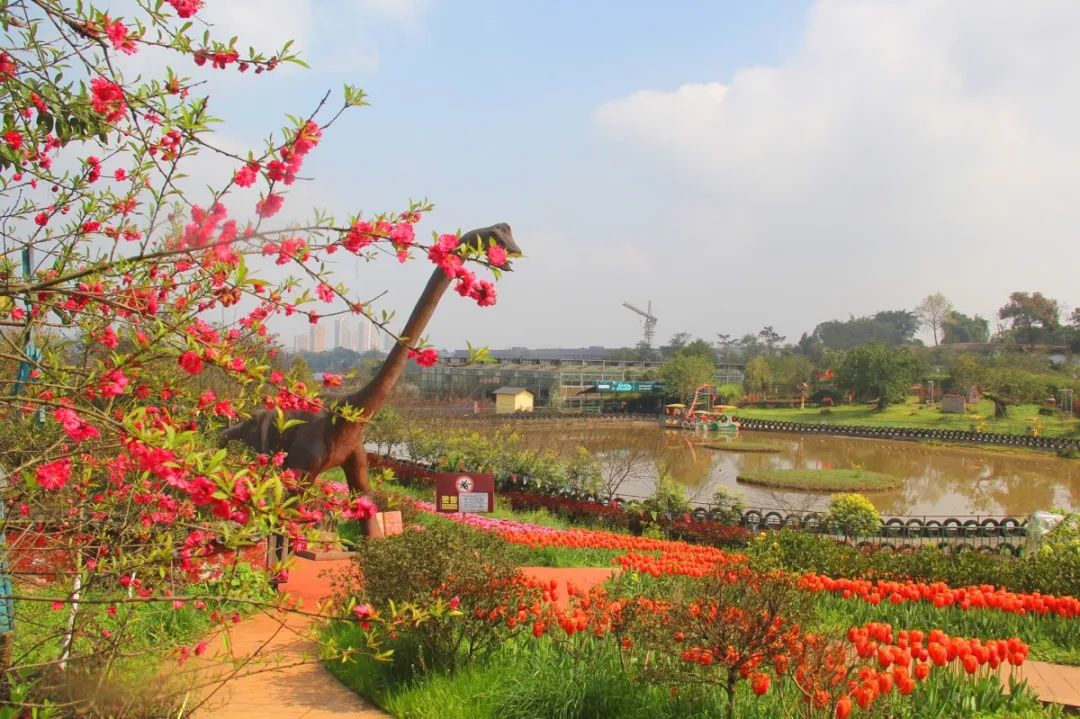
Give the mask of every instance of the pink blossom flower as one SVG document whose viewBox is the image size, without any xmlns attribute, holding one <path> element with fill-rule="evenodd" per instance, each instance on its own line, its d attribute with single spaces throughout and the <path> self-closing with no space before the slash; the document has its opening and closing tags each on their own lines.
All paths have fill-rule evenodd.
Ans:
<svg viewBox="0 0 1080 719">
<path fill-rule="evenodd" d="M 126 111 L 126 103 L 123 88 L 103 77 L 98 77 L 91 80 L 91 103 L 94 110 L 105 117 L 106 122 L 112 123 L 121 119 Z"/>
<path fill-rule="evenodd" d="M 263 218 L 268 218 L 274 216 L 279 211 L 282 206 L 284 201 L 283 196 L 277 193 L 270 193 L 257 202 L 256 209 L 257 214 Z"/>
<path fill-rule="evenodd" d="M 100 433 L 98 429 L 84 421 L 73 409 L 61 407 L 55 411 L 54 416 L 61 424 L 69 437 L 76 441 L 84 441 L 90 439 L 96 439 L 100 437 Z"/>
<path fill-rule="evenodd" d="M 490 245 L 487 250 L 487 255 L 490 262 L 497 267 L 503 267 L 507 261 L 507 255 L 505 250 L 502 246 L 496 245 Z"/>
<path fill-rule="evenodd" d="M 128 379 L 120 369 L 114 369 L 104 375 L 100 389 L 102 396 L 107 397 L 112 397 L 121 395 L 129 383 Z"/>
<path fill-rule="evenodd" d="M 42 488 L 52 491 L 60 489 L 69 481 L 72 467 L 72 462 L 70 458 L 65 458 L 51 463 L 40 465 L 36 472 L 36 480 Z"/>
<path fill-rule="evenodd" d="M 191 18 L 202 6 L 204 0 L 166 0 L 174 9 L 180 18 Z"/>
<path fill-rule="evenodd" d="M 438 351 L 432 348 L 428 348 L 421 351 L 413 349 L 409 350 L 408 356 L 415 361 L 419 365 L 423 367 L 430 367 L 436 364 L 438 360 Z"/>
<path fill-rule="evenodd" d="M 187 351 L 179 356 L 178 363 L 186 372 L 192 375 L 199 374 L 203 369 L 203 360 L 198 354 L 192 351 Z"/>
<path fill-rule="evenodd" d="M 254 184 L 257 177 L 257 165 L 253 166 L 253 163 L 249 163 L 235 172 L 234 177 L 234 183 L 241 187 L 249 187 Z"/>
<path fill-rule="evenodd" d="M 129 55 L 135 54 L 137 50 L 133 42 L 128 36 L 128 29 L 119 21 L 109 22 L 108 15 L 105 18 L 105 28 L 106 34 L 115 49 Z"/>
<path fill-rule="evenodd" d="M 375 516 L 378 510 L 373 501 L 364 495 L 353 500 L 352 504 L 342 513 L 346 518 L 358 520 L 365 520 Z"/>
</svg>

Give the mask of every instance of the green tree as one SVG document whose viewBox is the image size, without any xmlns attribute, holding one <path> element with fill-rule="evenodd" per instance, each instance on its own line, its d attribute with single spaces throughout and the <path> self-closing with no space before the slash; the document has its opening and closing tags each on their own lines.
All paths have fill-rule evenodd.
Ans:
<svg viewBox="0 0 1080 719">
<path fill-rule="evenodd" d="M 814 368 L 812 362 L 806 357 L 799 355 L 781 355 L 767 358 L 771 376 L 770 386 L 773 388 L 773 392 L 797 393 L 803 383 L 810 383 L 813 377 Z"/>
<path fill-rule="evenodd" d="M 677 353 L 684 355 L 697 355 L 711 360 L 715 360 L 715 351 L 712 345 L 705 340 L 700 338 L 696 338 L 681 348 Z"/>
<path fill-rule="evenodd" d="M 943 335 L 941 340 L 941 344 L 972 343 L 981 343 L 988 342 L 990 338 L 989 322 L 977 314 L 973 317 L 954 311 L 950 311 L 942 322 Z"/>
<path fill-rule="evenodd" d="M 298 354 L 293 360 L 290 369 L 290 373 L 294 381 L 301 382 L 309 389 L 313 388 L 316 384 L 316 380 L 312 371 L 309 365 L 302 354 Z"/>
<path fill-rule="evenodd" d="M 984 370 L 977 357 L 968 353 L 962 353 L 953 358 L 949 368 L 950 379 L 953 387 L 956 391 L 964 392 L 973 385 L 981 382 Z"/>
<path fill-rule="evenodd" d="M 841 388 L 853 391 L 858 400 L 865 401 L 876 399 L 879 409 L 884 409 L 891 402 L 901 401 L 915 377 L 918 365 L 917 361 L 910 349 L 890 347 L 880 342 L 874 342 L 847 350 L 836 370 L 836 382 Z"/>
<path fill-rule="evenodd" d="M 779 335 L 772 326 L 765 326 L 758 334 L 762 344 L 766 347 L 768 354 L 775 354 L 782 345 L 786 337 Z"/>
<path fill-rule="evenodd" d="M 1010 296 L 1008 302 L 999 310 L 998 315 L 1000 319 L 1011 321 L 1012 327 L 1019 339 L 1023 337 L 1029 343 L 1034 343 L 1036 339 L 1036 329 L 1053 330 L 1059 326 L 1060 309 L 1057 301 L 1046 297 L 1040 293 L 1014 292 Z"/>
<path fill-rule="evenodd" d="M 748 393 L 755 394 L 766 394 L 772 382 L 772 371 L 769 362 L 765 356 L 760 355 L 749 360 L 746 365 L 744 373 L 744 384 Z"/>
<path fill-rule="evenodd" d="M 691 340 L 691 335 L 686 332 L 679 332 L 672 336 L 668 344 L 661 347 L 660 350 L 661 356 L 666 359 L 679 353 Z"/>
<path fill-rule="evenodd" d="M 848 349 L 870 342 L 880 342 L 890 345 L 906 345 L 914 342 L 914 336 L 919 326 L 919 320 L 914 314 L 906 310 L 881 311 L 872 316 L 852 317 L 848 321 L 833 320 L 819 324 L 815 329 L 813 335 L 827 349 L 841 350 Z"/>
<path fill-rule="evenodd" d="M 678 354 L 664 361 L 660 368 L 660 376 L 670 394 L 682 399 L 691 395 L 697 387 L 710 383 L 716 370 L 716 366 L 712 359 L 695 354 Z"/>
</svg>

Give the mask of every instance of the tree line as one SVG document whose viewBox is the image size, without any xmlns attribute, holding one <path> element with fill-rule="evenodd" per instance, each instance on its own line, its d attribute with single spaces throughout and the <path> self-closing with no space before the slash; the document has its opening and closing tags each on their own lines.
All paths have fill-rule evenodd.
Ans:
<svg viewBox="0 0 1080 719">
<path fill-rule="evenodd" d="M 863 401 L 875 401 L 881 408 L 903 399 L 915 385 L 934 381 L 937 388 L 967 394 L 974 386 L 1014 402 L 1042 402 L 1063 389 L 1080 389 L 1080 384 L 1058 354 L 1061 348 L 1080 352 L 1080 309 L 1063 320 L 1059 302 L 1036 292 L 1014 292 L 998 312 L 999 330 L 991 337 L 988 319 L 958 312 L 941 292 L 930 295 L 912 310 L 885 310 L 872 315 L 823 322 L 791 343 L 770 325 L 755 333 L 736 337 L 718 333 L 714 343 L 680 332 L 655 351 L 641 345 L 613 352 L 612 358 L 663 359 L 659 373 L 676 397 L 687 397 L 697 385 L 710 384 L 718 364 L 738 364 L 744 368 L 743 386 L 721 388 L 724 402 L 745 396 L 758 398 L 820 395 L 829 391 Z M 934 343 L 929 346 L 915 337 L 921 328 L 929 332 Z"/>
</svg>

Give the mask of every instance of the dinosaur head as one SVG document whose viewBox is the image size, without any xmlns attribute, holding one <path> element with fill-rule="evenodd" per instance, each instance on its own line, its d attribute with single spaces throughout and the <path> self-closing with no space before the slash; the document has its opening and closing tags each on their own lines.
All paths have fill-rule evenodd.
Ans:
<svg viewBox="0 0 1080 719">
<path fill-rule="evenodd" d="M 461 236 L 461 244 L 475 246 L 482 249 L 487 247 L 492 239 L 506 251 L 507 261 L 500 269 L 506 271 L 510 270 L 510 258 L 522 257 L 522 253 L 514 239 L 510 226 L 505 223 L 498 223 L 491 226 L 474 229 Z"/>
</svg>

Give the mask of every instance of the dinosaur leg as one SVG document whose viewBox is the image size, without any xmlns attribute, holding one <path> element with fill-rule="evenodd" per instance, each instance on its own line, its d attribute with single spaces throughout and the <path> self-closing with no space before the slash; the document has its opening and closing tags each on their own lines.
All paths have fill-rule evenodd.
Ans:
<svg viewBox="0 0 1080 719">
<path fill-rule="evenodd" d="M 360 447 L 347 457 L 342 466 L 348 486 L 351 492 L 365 494 L 371 489 L 368 478 L 368 463 L 366 450 Z"/>
<path fill-rule="evenodd" d="M 368 477 L 368 463 L 366 450 L 361 446 L 346 458 L 342 466 L 350 492 L 355 493 L 366 494 L 370 489 Z M 385 536 L 376 516 L 367 519 L 367 536 L 375 538 Z"/>
</svg>

